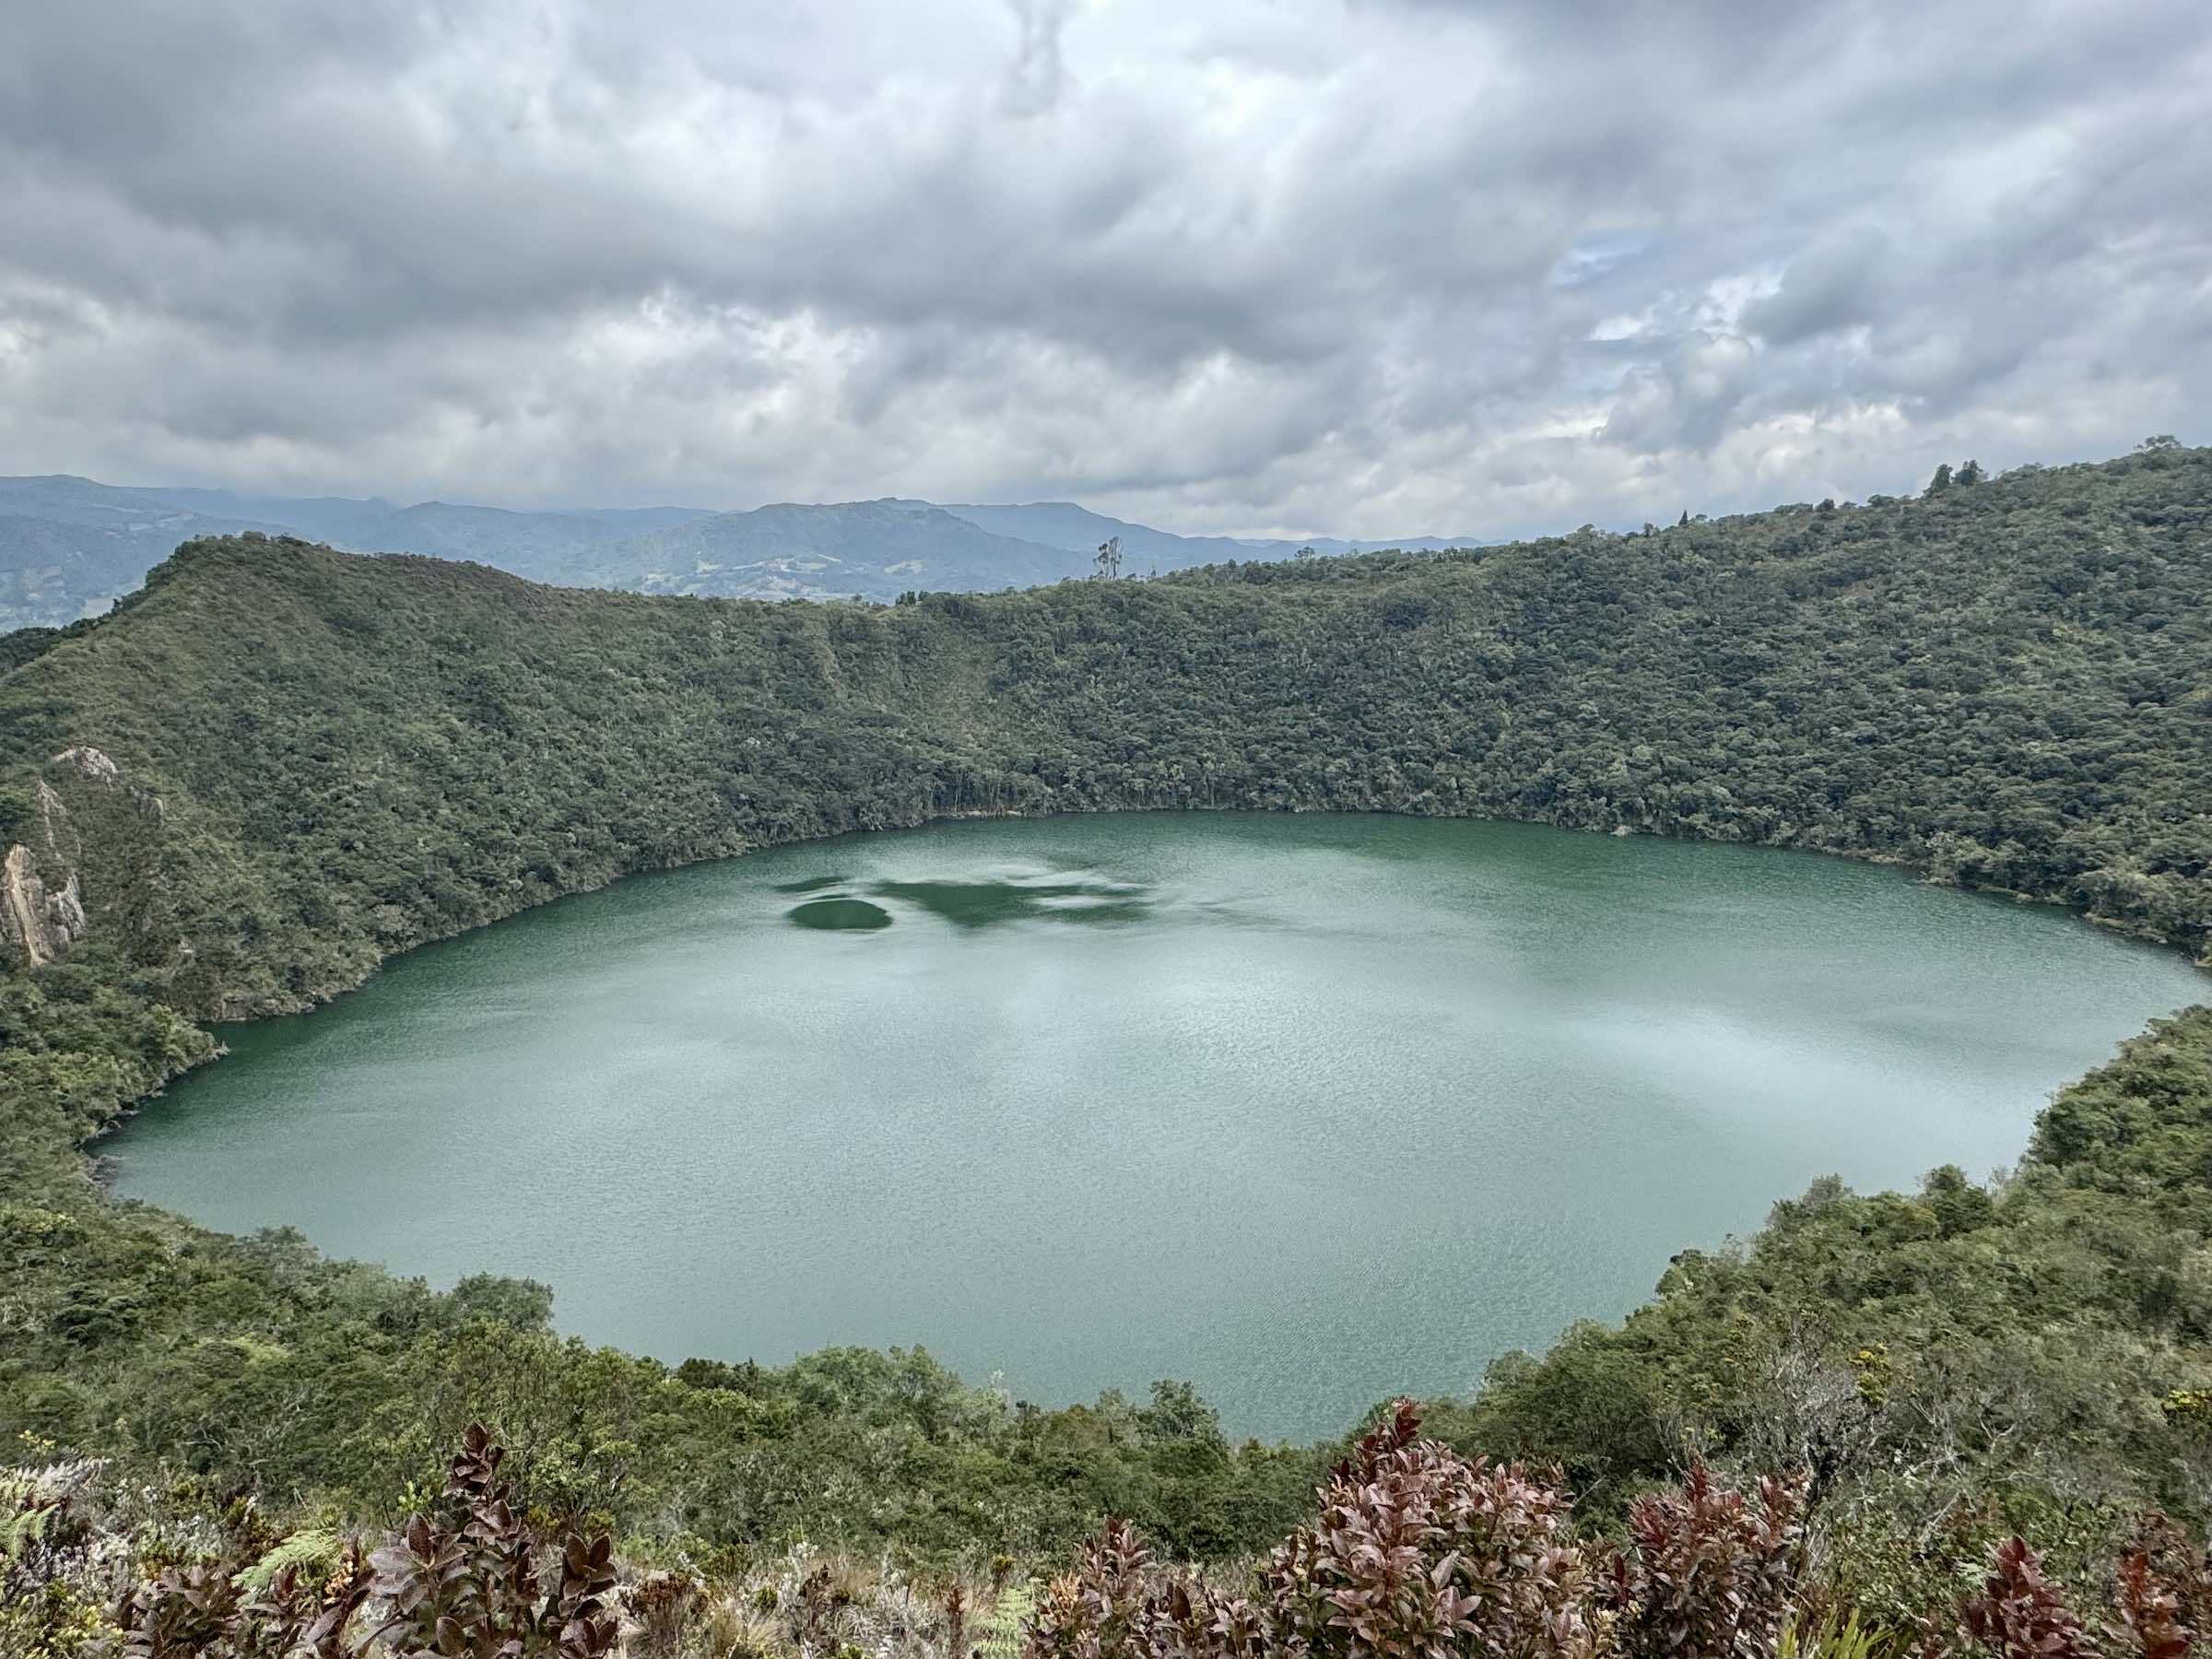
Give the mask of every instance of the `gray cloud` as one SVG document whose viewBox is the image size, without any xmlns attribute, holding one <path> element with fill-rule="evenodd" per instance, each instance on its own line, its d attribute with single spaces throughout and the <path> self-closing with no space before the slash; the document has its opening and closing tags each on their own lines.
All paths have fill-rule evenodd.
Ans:
<svg viewBox="0 0 2212 1659">
<path fill-rule="evenodd" d="M 1778 290 L 1747 304 L 1743 318 L 1745 328 L 1771 347 L 1787 347 L 1874 322 L 1883 310 L 1885 280 L 1899 256 L 1879 227 L 1861 224 L 1823 233 L 1786 265 Z"/>
<path fill-rule="evenodd" d="M 0 470 L 535 502 L 1066 495 L 1195 530 L 1510 532 L 1905 488 L 1947 456 L 1999 465 L 2114 451 L 2153 429 L 2203 438 L 2212 386 L 2212 18 L 2158 0 L 1782 8 L 1738 0 L 1689 4 L 1269 0 L 772 0 L 735 9 L 699 0 L 453 0 L 424 8 L 239 0 L 116 0 L 102 8 L 26 7 L 0 75 Z"/>
<path fill-rule="evenodd" d="M 1037 114 L 1053 109 L 1059 101 L 1065 73 L 1060 40 L 1072 8 L 1072 0 L 1006 0 L 1018 29 L 1018 40 L 1006 86 L 1008 104 L 1017 114 Z"/>
</svg>

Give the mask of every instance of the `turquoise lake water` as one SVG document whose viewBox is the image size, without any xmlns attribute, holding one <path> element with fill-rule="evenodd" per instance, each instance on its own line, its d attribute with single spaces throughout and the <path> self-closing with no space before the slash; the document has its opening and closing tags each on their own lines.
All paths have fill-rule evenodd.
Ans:
<svg viewBox="0 0 2212 1659">
<path fill-rule="evenodd" d="M 1809 855 L 1473 822 L 1345 816 L 1145 815 L 968 823 L 826 841 L 619 884 L 408 955 L 326 1010 L 228 1031 L 232 1057 L 184 1080 L 104 1145 L 120 1189 L 230 1230 L 292 1225 L 321 1247 L 444 1283 L 486 1269 L 550 1281 L 562 1329 L 665 1358 L 782 1359 L 831 1344 L 921 1345 L 972 1379 L 1053 1405 L 1171 1377 L 1195 1380 L 1235 1433 L 1332 1434 L 1387 1394 L 1468 1391 L 1500 1351 L 1544 1346 L 1575 1317 L 1617 1317 L 1647 1295 L 1675 1251 L 1755 1228 L 1772 1201 L 1830 1171 L 1863 1188 L 1908 1183 L 1944 1161 L 1980 1175 L 2017 1157 L 2045 1099 L 2158 1015 L 2206 997 L 2210 981 L 2171 953 L 2113 937 L 2055 911 L 1922 886 L 1897 872 Z"/>
</svg>

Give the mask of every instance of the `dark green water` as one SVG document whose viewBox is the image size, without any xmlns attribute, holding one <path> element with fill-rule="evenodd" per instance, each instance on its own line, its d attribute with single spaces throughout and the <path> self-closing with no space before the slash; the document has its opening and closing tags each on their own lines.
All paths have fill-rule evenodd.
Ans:
<svg viewBox="0 0 2212 1659">
<path fill-rule="evenodd" d="M 1055 1404 L 1167 1376 L 1194 1378 L 1235 1430 L 1303 1437 L 1334 1431 L 1391 1391 L 1465 1391 L 1501 1350 L 1544 1345 L 1575 1316 L 1618 1316 L 1648 1293 L 1673 1251 L 1756 1226 L 1771 1202 L 1830 1171 L 1862 1187 L 1908 1182 L 1945 1160 L 1982 1173 L 2016 1157 L 2044 1099 L 2156 1015 L 2204 997 L 2207 982 L 2179 959 L 2046 910 L 1919 886 L 1898 873 L 1806 855 L 1475 823 L 1356 817 L 1141 816 L 964 824 L 832 841 L 624 883 L 413 954 L 326 1011 L 231 1031 L 232 1058 L 180 1084 L 107 1145 L 124 1190 L 229 1230 L 294 1224 L 323 1248 L 445 1281 L 486 1268 L 550 1280 L 563 1328 L 673 1360 L 692 1354 L 775 1361 L 826 1344 L 923 1345 L 970 1376 Z"/>
</svg>

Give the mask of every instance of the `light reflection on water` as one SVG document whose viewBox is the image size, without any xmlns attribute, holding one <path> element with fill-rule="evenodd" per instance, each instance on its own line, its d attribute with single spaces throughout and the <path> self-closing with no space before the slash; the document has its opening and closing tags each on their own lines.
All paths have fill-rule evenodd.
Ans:
<svg viewBox="0 0 2212 1659">
<path fill-rule="evenodd" d="M 1239 1432 L 1332 1433 L 1391 1391 L 1465 1391 L 1502 1349 L 1545 1344 L 1572 1317 L 1618 1315 L 1647 1294 L 1673 1251 L 1756 1225 L 1771 1201 L 1831 1171 L 1862 1186 L 1901 1183 L 1947 1160 L 1979 1173 L 2016 1157 L 2045 1097 L 2154 1016 L 2202 997 L 2206 982 L 2179 959 L 2040 909 L 1920 887 L 1894 872 L 1803 855 L 1433 819 L 1199 815 L 972 823 L 833 841 L 627 882 L 410 955 L 327 1011 L 228 1032 L 234 1057 L 180 1084 L 108 1145 L 124 1190 L 232 1230 L 291 1223 L 326 1249 L 434 1278 L 497 1269 L 550 1280 L 564 1329 L 663 1356 L 777 1359 L 832 1343 L 922 1344 L 977 1379 L 999 1370 L 1023 1396 L 1054 1402 L 1192 1377 Z"/>
</svg>

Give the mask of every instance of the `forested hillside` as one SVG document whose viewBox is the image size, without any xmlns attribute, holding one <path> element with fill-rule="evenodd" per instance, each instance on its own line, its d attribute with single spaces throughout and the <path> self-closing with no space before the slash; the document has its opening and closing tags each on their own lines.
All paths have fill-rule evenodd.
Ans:
<svg viewBox="0 0 2212 1659">
<path fill-rule="evenodd" d="M 863 606 L 636 596 L 537 587 L 486 568 L 242 537 L 189 544 L 109 619 L 8 642 L 0 684 L 0 844 L 13 848 L 0 909 L 0 1428 L 223 1491 L 373 1517 L 404 1508 L 469 1420 L 493 1421 L 532 1502 L 701 1553 L 826 1536 L 925 1556 L 1057 1549 L 1107 1511 L 1133 1515 L 1174 1554 L 1221 1558 L 1256 1548 L 1295 1520 L 1322 1453 L 1229 1446 L 1187 1392 L 1059 1413 L 1020 1410 L 911 1358 L 833 1353 L 777 1371 L 595 1355 L 549 1335 L 539 1288 L 485 1279 L 447 1296 L 315 1257 L 295 1239 L 225 1240 L 96 1194 L 76 1148 L 132 1100 L 210 1052 L 204 1022 L 306 1006 L 359 982 L 384 955 L 634 871 L 830 832 L 973 812 L 1315 807 L 1471 815 L 1824 849 L 2057 901 L 2204 957 L 2212 937 L 2212 451 L 2158 450 L 2112 463 L 1954 483 L 1924 496 L 1450 553 L 1212 567 L 1173 577 Z M 2022 1172 L 1995 1193 L 1939 1171 L 1921 1195 L 1862 1198 L 1816 1187 L 1742 1254 L 1678 1259 L 1647 1312 L 1503 1366 L 1479 1400 L 1440 1407 L 1431 1427 L 1465 1448 L 1559 1461 L 1596 1523 L 1696 1452 L 1747 1471 L 1801 1465 L 1853 1605 L 1904 1619 L 2002 1529 L 2028 1530 L 2085 1572 L 2153 1502 L 2199 1520 L 2212 1508 L 2206 1400 L 2212 1399 L 2212 1024 L 2200 1013 L 2160 1029 L 2051 1108 Z"/>
<path fill-rule="evenodd" d="M 20 804 L 64 748 L 92 745 L 167 807 L 127 838 L 160 880 L 87 879 L 99 905 L 160 907 L 124 927 L 176 1006 L 195 1017 L 295 1006 L 355 982 L 379 954 L 634 869 L 841 830 L 912 823 L 941 813 L 1148 807 L 1347 808 L 1500 816 L 1847 851 L 2058 900 L 2202 954 L 2212 924 L 2212 629 L 2202 605 L 2212 455 L 2186 451 L 1962 487 L 1913 502 L 1788 511 L 1627 537 L 1590 535 L 1482 552 L 1218 567 L 1182 577 L 869 607 L 671 602 L 535 587 L 487 569 L 416 559 L 360 560 L 280 541 L 202 542 L 182 549 L 124 613 L 21 665 L 0 688 L 0 757 Z"/>
</svg>

